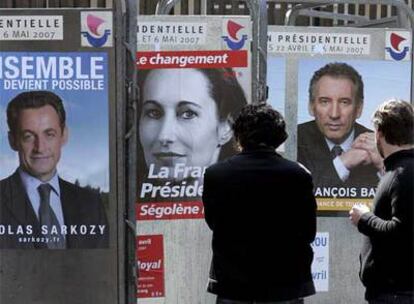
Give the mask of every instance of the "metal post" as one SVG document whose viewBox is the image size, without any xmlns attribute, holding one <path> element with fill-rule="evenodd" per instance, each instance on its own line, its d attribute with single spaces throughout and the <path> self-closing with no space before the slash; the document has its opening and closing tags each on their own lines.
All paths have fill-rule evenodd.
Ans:
<svg viewBox="0 0 414 304">
<path fill-rule="evenodd" d="M 207 0 L 201 0 L 200 7 L 200 11 L 201 15 L 207 15 Z"/>
<path fill-rule="evenodd" d="M 115 0 L 118 38 L 116 47 L 117 73 L 121 76 L 117 78 L 116 104 L 117 118 L 117 144 L 118 164 L 119 170 L 118 177 L 119 201 L 120 207 L 118 208 L 120 216 L 118 222 L 120 232 L 118 240 L 118 244 L 119 248 L 125 248 L 124 254 L 119 256 L 119 263 L 120 267 L 119 274 L 119 278 L 125 278 L 125 285 L 120 285 L 119 296 L 120 303 L 136 304 L 136 287 L 137 274 L 136 265 L 136 246 L 135 242 L 136 236 L 135 208 L 137 188 L 136 182 L 137 178 L 137 148 L 138 144 L 137 119 L 137 105 L 139 96 L 137 82 L 136 56 L 137 44 L 137 13 L 140 0 Z"/>
<path fill-rule="evenodd" d="M 410 103 L 414 105 L 414 24 L 411 30 L 411 93 L 410 95 L 411 99 Z"/>
<path fill-rule="evenodd" d="M 250 11 L 250 14 L 252 18 L 253 27 L 252 32 L 253 37 L 252 42 L 252 102 L 257 103 L 262 101 L 266 101 L 267 97 L 266 74 L 267 76 L 267 5 L 266 0 L 247 0 L 247 5 Z"/>
<path fill-rule="evenodd" d="M 170 13 L 172 9 L 180 0 L 159 0 L 156 7 L 155 15 L 166 15 Z"/>
</svg>

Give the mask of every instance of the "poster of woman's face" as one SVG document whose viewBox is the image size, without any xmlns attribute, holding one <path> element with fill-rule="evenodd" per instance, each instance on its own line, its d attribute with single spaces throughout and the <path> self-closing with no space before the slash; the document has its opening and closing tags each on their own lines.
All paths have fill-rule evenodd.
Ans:
<svg viewBox="0 0 414 304">
<path fill-rule="evenodd" d="M 223 157 L 224 150 L 228 150 L 233 136 L 231 128 L 231 122 L 234 116 L 247 102 L 244 92 L 239 83 L 233 70 L 229 69 L 155 69 L 139 73 L 139 80 L 141 91 L 139 126 L 139 138 L 146 169 L 149 176 L 173 180 L 181 180 L 189 178 L 201 178 L 205 168 L 213 164 Z"/>
</svg>

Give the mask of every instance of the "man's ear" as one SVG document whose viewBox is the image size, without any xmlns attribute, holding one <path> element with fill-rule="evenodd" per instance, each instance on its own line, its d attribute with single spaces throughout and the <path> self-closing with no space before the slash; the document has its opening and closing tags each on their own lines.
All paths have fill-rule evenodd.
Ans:
<svg viewBox="0 0 414 304">
<path fill-rule="evenodd" d="M 67 127 L 65 126 L 63 130 L 62 139 L 62 145 L 65 145 L 67 143 L 69 135 L 69 131 Z"/>
<path fill-rule="evenodd" d="M 377 130 L 375 130 L 375 138 L 376 142 L 379 142 L 381 138 L 384 138 L 383 133 L 381 131 Z"/>
<path fill-rule="evenodd" d="M 18 149 L 16 141 L 14 136 L 9 130 L 8 134 L 8 138 L 9 144 L 12 149 L 12 150 L 17 151 L 18 151 Z"/>
<path fill-rule="evenodd" d="M 359 102 L 357 102 L 357 106 L 356 119 L 360 118 L 361 114 L 362 114 L 363 106 L 363 101 Z"/>
<path fill-rule="evenodd" d="M 233 132 L 228 119 L 224 120 L 226 121 L 219 122 L 218 131 L 218 145 L 221 146 L 222 146 L 228 142 L 229 142 L 233 135 Z"/>
<path fill-rule="evenodd" d="M 314 113 L 314 103 L 313 101 L 309 101 L 308 106 L 308 110 L 309 114 L 313 117 L 315 116 Z"/>
</svg>

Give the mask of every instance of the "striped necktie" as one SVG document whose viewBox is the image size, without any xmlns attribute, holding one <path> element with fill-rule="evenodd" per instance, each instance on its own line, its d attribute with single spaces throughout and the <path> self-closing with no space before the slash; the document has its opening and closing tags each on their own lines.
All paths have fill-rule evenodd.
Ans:
<svg viewBox="0 0 414 304">
<path fill-rule="evenodd" d="M 50 195 L 52 188 L 49 184 L 45 183 L 38 186 L 38 191 L 40 196 L 39 219 L 41 226 L 47 226 L 47 232 L 44 236 L 47 240 L 46 246 L 50 249 L 66 249 L 65 239 L 60 230 L 60 225 L 53 210 L 50 206 Z"/>
<path fill-rule="evenodd" d="M 340 145 L 334 145 L 334 146 L 331 151 L 331 155 L 332 159 L 334 159 L 338 156 L 340 156 L 343 152 L 343 150 Z"/>
</svg>

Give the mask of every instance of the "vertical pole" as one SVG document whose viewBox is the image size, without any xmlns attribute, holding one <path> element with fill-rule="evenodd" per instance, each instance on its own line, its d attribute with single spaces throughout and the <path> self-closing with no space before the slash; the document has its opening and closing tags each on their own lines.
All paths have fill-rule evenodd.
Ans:
<svg viewBox="0 0 414 304">
<path fill-rule="evenodd" d="M 165 15 L 169 14 L 174 7 L 180 0 L 159 0 L 156 7 L 155 15 Z"/>
<path fill-rule="evenodd" d="M 412 22 L 411 25 L 411 99 L 410 103 L 414 105 L 414 48 L 414 25 Z"/>
<path fill-rule="evenodd" d="M 194 5 L 194 0 L 188 0 L 188 14 L 190 15 L 194 15 L 194 10 L 195 12 Z"/>
<path fill-rule="evenodd" d="M 201 6 L 200 12 L 201 10 L 201 15 L 207 15 L 207 0 L 201 0 L 200 6 Z"/>
<path fill-rule="evenodd" d="M 247 0 L 247 4 L 249 8 L 253 26 L 252 31 L 253 38 L 252 43 L 252 102 L 255 103 L 266 101 L 267 97 L 266 75 L 267 75 L 267 6 L 266 0 Z"/>
<path fill-rule="evenodd" d="M 116 10 L 115 9 L 118 31 L 118 36 L 116 48 L 117 74 L 117 85 L 116 102 L 118 139 L 120 143 L 117 148 L 119 172 L 119 196 L 118 200 L 120 205 L 118 208 L 120 214 L 118 223 L 120 233 L 118 239 L 119 248 L 125 248 L 124 251 L 120 251 L 119 263 L 120 267 L 119 278 L 125 278 L 125 284 L 120 286 L 119 295 L 119 303 L 125 303 L 132 304 L 136 303 L 136 282 L 137 278 L 136 259 L 136 246 L 135 242 L 136 234 L 135 208 L 137 188 L 137 146 L 138 142 L 137 121 L 137 106 L 139 95 L 137 84 L 136 54 L 137 46 L 137 14 L 140 0 L 115 0 Z"/>
</svg>

